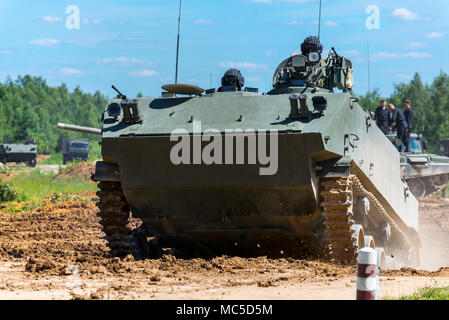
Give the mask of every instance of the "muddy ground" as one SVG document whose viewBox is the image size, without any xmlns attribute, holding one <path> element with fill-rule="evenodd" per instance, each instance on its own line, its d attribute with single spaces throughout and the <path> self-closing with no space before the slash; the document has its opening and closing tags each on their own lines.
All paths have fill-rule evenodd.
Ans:
<svg viewBox="0 0 449 320">
<path fill-rule="evenodd" d="M 124 259 L 110 259 L 96 213 L 95 194 L 87 194 L 84 201 L 71 201 L 47 206 L 32 213 L 5 213 L 0 205 L 0 299 L 232 299 L 355 299 L 355 267 L 342 267 L 319 261 L 306 261 L 290 259 L 279 259 L 273 260 L 265 258 L 247 259 L 236 257 L 218 257 L 214 259 L 202 259 L 182 260 L 168 254 L 157 260 L 136 261 L 131 257 Z M 396 296 L 410 293 L 414 290 L 427 285 L 449 285 L 449 269 L 439 269 L 449 266 L 449 201 L 434 197 L 421 202 L 421 222 L 423 238 L 423 267 L 430 271 L 405 270 L 385 272 L 382 279 L 383 295 Z"/>
</svg>

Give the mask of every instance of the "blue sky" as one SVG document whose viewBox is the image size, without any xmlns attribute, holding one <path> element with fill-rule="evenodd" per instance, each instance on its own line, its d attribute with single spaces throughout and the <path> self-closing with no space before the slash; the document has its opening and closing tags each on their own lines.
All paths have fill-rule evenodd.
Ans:
<svg viewBox="0 0 449 320">
<path fill-rule="evenodd" d="M 114 84 L 130 97 L 140 91 L 147 96 L 159 96 L 163 84 L 174 82 L 178 4 L 178 0 L 97 0 L 93 1 L 79 0 L 0 0 L 0 81 L 26 74 L 43 76 L 52 85 L 66 83 L 71 90 L 77 85 L 90 92 L 98 90 L 111 97 L 114 93 L 109 87 Z M 239 67 L 244 74 L 248 86 L 258 87 L 263 91 L 270 91 L 273 72 L 280 62 L 298 49 L 305 36 L 317 34 L 319 0 L 183 0 L 183 11 L 180 62 L 180 82 L 195 84 L 205 88 L 218 87 L 223 73 L 230 67 Z M 394 83 L 408 80 L 418 71 L 426 82 L 430 82 L 442 70 L 449 73 L 449 0 L 408 1 L 362 0 L 355 1 L 328 0 L 323 2 L 323 22 L 321 38 L 327 52 L 332 47 L 352 60 L 355 66 L 355 92 L 359 94 L 368 91 L 368 42 L 371 50 L 371 83 L 385 95 L 392 93 Z M 368 30 L 365 24 L 368 15 L 365 10 L 370 4 L 380 8 L 380 30 Z M 66 29 L 66 7 L 76 5 L 80 11 L 80 30 Z"/>
</svg>

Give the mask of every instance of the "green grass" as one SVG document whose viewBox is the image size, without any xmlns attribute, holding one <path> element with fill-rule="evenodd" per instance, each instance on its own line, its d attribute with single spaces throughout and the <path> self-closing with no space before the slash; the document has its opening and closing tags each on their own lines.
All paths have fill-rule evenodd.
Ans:
<svg viewBox="0 0 449 320">
<path fill-rule="evenodd" d="M 53 194 L 78 193 L 96 191 L 97 187 L 95 183 L 92 182 L 86 177 L 57 178 L 53 173 L 44 173 L 36 169 L 35 171 L 22 173 L 9 180 L 8 183 L 19 189 L 25 197 L 26 200 L 30 200 L 41 199 Z"/>
<path fill-rule="evenodd" d="M 0 213 L 24 213 L 31 212 L 36 209 L 51 204 L 55 204 L 71 200 L 82 201 L 89 201 L 82 197 L 82 194 L 88 192 L 95 192 L 98 186 L 87 177 L 81 177 L 59 178 L 53 173 L 45 173 L 37 170 L 35 171 L 20 171 L 6 182 L 0 182 L 3 194 L 9 196 L 12 191 L 17 193 L 17 196 L 11 197 L 8 201 L 4 200 L 0 207 Z"/>
<path fill-rule="evenodd" d="M 0 179 L 0 202 L 22 201 L 25 200 L 25 197 L 21 190 L 14 186 L 8 183 L 3 183 Z"/>
<path fill-rule="evenodd" d="M 449 300 L 449 287 L 439 287 L 435 284 L 436 285 L 430 285 L 426 287 L 419 290 L 412 294 L 407 296 L 403 296 L 397 299 L 392 298 L 388 297 L 384 298 L 384 300 Z"/>
</svg>

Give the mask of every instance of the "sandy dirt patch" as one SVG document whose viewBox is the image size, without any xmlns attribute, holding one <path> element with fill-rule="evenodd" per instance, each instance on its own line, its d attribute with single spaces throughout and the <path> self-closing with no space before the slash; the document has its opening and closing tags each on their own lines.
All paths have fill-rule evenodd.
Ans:
<svg viewBox="0 0 449 320">
<path fill-rule="evenodd" d="M 5 213 L 0 211 L 0 299 L 215 299 L 229 299 L 233 300 L 250 299 L 302 299 L 306 300 L 333 299 L 355 299 L 355 267 L 343 267 L 320 261 L 309 261 L 290 259 L 282 259 L 223 257 L 183 260 L 170 255 L 165 255 L 159 259 L 136 261 L 130 256 L 124 259 L 110 258 L 98 218 L 95 202 L 86 197 L 86 201 L 69 201 L 41 208 L 31 213 Z M 382 282 L 383 294 L 390 296 L 400 296 L 430 284 L 449 285 L 449 269 L 439 269 L 449 266 L 449 227 L 448 223 L 449 201 L 436 198 L 431 198 L 421 203 L 421 221 L 423 237 L 423 264 L 429 271 L 409 269 L 388 272 L 383 275 Z"/>
</svg>

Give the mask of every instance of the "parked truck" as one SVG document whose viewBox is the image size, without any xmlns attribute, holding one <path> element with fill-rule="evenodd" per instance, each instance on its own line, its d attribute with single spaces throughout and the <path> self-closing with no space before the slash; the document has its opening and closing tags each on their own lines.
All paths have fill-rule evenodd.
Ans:
<svg viewBox="0 0 449 320">
<path fill-rule="evenodd" d="M 89 153 L 89 141 L 86 139 L 79 139 L 63 138 L 61 144 L 61 148 L 63 155 L 63 162 L 64 166 L 67 162 L 71 162 L 75 160 L 82 161 L 87 161 Z"/>
</svg>

